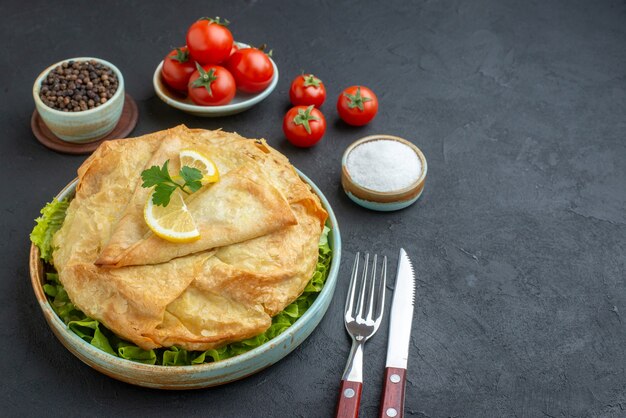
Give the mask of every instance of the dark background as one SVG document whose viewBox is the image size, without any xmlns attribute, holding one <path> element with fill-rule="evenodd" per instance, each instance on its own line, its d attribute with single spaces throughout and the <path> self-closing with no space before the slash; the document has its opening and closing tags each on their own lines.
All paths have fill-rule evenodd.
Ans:
<svg viewBox="0 0 626 418">
<path fill-rule="evenodd" d="M 341 318 L 352 256 L 357 250 L 378 252 L 394 258 L 402 245 L 413 259 L 419 279 L 407 384 L 406 415 L 421 417 L 521 417 L 626 416 L 626 3 L 622 1 L 489 1 L 213 2 L 59 2 L 3 2 L 0 23 L 1 55 L 0 147 L 2 190 L 0 316 L 2 337 L 0 403 L 4 416 L 119 416 L 324 417 L 333 415 L 339 381 L 350 345 Z M 264 137 L 321 187 L 339 218 L 345 251 L 335 298 L 321 325 L 305 343 L 277 365 L 245 380 L 216 388 L 187 392 L 162 392 L 122 384 L 88 368 L 61 346 L 46 325 L 31 290 L 27 265 L 28 235 L 40 208 L 71 180 L 85 156 L 65 156 L 42 147 L 31 134 L 32 82 L 42 69 L 56 61 L 75 56 L 97 56 L 111 61 L 123 71 L 128 92 L 137 100 L 140 113 L 136 136 L 184 123 L 191 127 L 222 128 L 250 137 Z M 281 77 L 277 89 L 267 100 L 246 113 L 222 119 L 198 119 L 166 106 L 155 95 L 150 81 L 155 67 L 171 47 L 182 44 L 189 23 L 203 15 L 228 17 L 235 39 L 256 44 L 267 42 L 274 50 Z M 430 164 L 425 192 L 416 205 L 396 213 L 372 213 L 353 204 L 340 189 L 340 157 L 351 141 L 376 132 L 408 138 L 423 150 Z M 320 145 L 306 151 L 292 147 L 283 138 L 280 121 L 287 108 L 289 82 L 304 69 L 325 81 L 330 96 L 322 108 L 330 125 Z M 371 125 L 358 130 L 338 122 L 334 103 L 341 89 L 356 84 L 368 85 L 379 95 L 381 111 Z M 387 321 L 366 347 L 366 371 L 361 416 L 374 417 L 377 413 L 385 356 Z"/>
</svg>

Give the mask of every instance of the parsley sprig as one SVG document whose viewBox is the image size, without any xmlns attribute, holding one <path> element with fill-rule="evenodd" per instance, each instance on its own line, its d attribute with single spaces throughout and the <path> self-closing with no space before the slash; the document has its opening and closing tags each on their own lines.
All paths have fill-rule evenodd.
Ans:
<svg viewBox="0 0 626 418">
<path fill-rule="evenodd" d="M 201 188 L 202 184 L 201 180 L 203 177 L 202 173 L 199 169 L 187 166 L 181 167 L 179 174 L 184 183 L 180 184 L 171 178 L 168 167 L 169 159 L 160 167 L 155 165 L 143 171 L 141 175 L 143 182 L 142 187 L 147 188 L 155 186 L 154 192 L 152 196 L 153 204 L 166 207 L 169 204 L 172 193 L 178 188 L 187 194 L 195 192 Z"/>
</svg>

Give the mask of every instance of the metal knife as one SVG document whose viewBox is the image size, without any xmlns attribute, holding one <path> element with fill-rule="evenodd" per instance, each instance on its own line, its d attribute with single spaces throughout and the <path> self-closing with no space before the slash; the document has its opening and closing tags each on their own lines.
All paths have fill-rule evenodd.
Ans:
<svg viewBox="0 0 626 418">
<path fill-rule="evenodd" d="M 414 307 L 415 291 L 415 276 L 411 262 L 405 250 L 401 248 L 399 254 L 399 259 L 390 317 L 389 335 L 384 386 L 379 418 L 400 418 L 404 416 L 404 401 L 406 381 L 406 375 L 410 338 Z"/>
</svg>

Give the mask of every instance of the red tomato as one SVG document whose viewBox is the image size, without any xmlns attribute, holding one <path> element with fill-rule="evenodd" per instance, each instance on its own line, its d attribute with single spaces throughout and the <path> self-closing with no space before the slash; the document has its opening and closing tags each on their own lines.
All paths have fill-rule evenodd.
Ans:
<svg viewBox="0 0 626 418">
<path fill-rule="evenodd" d="M 233 55 L 235 52 L 239 50 L 239 49 L 238 45 L 234 42 L 233 41 L 233 45 L 231 49 L 229 57 Z"/>
<path fill-rule="evenodd" d="M 188 47 L 192 57 L 202 65 L 209 64 L 217 64 L 221 63 L 229 57 L 233 44 L 233 37 L 230 31 L 225 27 L 229 23 L 226 19 L 223 23 L 218 17 L 214 19 L 208 18 L 203 18 L 192 24 L 187 32 L 186 39 Z"/>
<path fill-rule="evenodd" d="M 267 55 L 261 50 L 254 48 L 243 48 L 235 52 L 228 60 L 225 65 L 227 69 L 231 72 L 236 81 L 237 88 L 243 92 L 248 93 L 257 93 L 264 90 L 271 83 L 274 73 L 273 65 Z"/>
<path fill-rule="evenodd" d="M 378 101 L 376 95 L 369 88 L 362 86 L 352 86 L 343 90 L 338 99 L 337 104 L 337 108 L 340 118 L 350 125 L 357 126 L 361 126 L 370 122 L 375 116 L 378 110 Z"/>
<path fill-rule="evenodd" d="M 289 94 L 292 105 L 315 105 L 316 107 L 320 107 L 326 99 L 326 90 L 324 85 L 321 80 L 316 77 L 312 74 L 304 75 L 304 74 L 297 77 L 292 81 Z"/>
<path fill-rule="evenodd" d="M 326 128 L 326 121 L 322 113 L 312 105 L 310 106 L 296 106 L 290 109 L 286 114 L 283 121 L 283 130 L 287 139 L 294 145 L 300 147 L 310 147 L 314 145 L 321 139 L 325 132 Z"/>
<path fill-rule="evenodd" d="M 188 48 L 185 46 L 171 51 L 165 58 L 163 64 L 161 73 L 166 84 L 173 89 L 186 92 L 189 79 L 191 75 L 196 69 L 194 63 L 189 56 Z"/>
<path fill-rule="evenodd" d="M 223 67 L 215 65 L 209 65 L 201 66 L 196 64 L 197 70 L 191 75 L 188 86 L 188 93 L 193 102 L 199 105 L 207 105 L 209 106 L 222 105 L 229 103 L 235 95 L 236 89 L 235 81 L 231 74 Z"/>
</svg>

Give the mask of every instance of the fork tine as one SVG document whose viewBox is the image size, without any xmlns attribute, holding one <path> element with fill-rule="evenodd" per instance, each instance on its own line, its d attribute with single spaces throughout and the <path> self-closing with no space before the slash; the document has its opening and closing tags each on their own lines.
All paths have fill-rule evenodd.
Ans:
<svg viewBox="0 0 626 418">
<path fill-rule="evenodd" d="M 361 288 L 359 293 L 358 304 L 357 302 L 356 312 L 357 318 L 363 318 L 363 311 L 365 303 L 364 298 L 365 300 L 365 295 L 367 280 L 369 261 L 369 253 L 365 253 L 364 266 L 362 271 L 361 282 Z"/>
<path fill-rule="evenodd" d="M 357 276 L 359 264 L 360 254 L 361 253 L 357 252 L 355 258 L 350 281 L 349 288 L 346 300 L 345 311 L 345 318 L 352 318 L 352 313 L 354 304 L 356 283 Z"/>
<path fill-rule="evenodd" d="M 369 304 L 366 319 L 369 321 L 373 319 L 374 311 L 374 302 L 375 296 L 380 291 L 376 287 L 376 281 L 377 259 L 377 254 L 374 254 L 373 261 L 371 277 L 371 284 L 369 292 Z"/>
<path fill-rule="evenodd" d="M 387 258 L 388 257 L 384 256 L 382 265 L 381 274 L 381 278 L 379 288 L 379 309 L 377 315 L 376 322 L 379 323 L 381 322 L 384 311 L 384 307 L 386 288 L 386 284 L 387 262 Z"/>
</svg>

